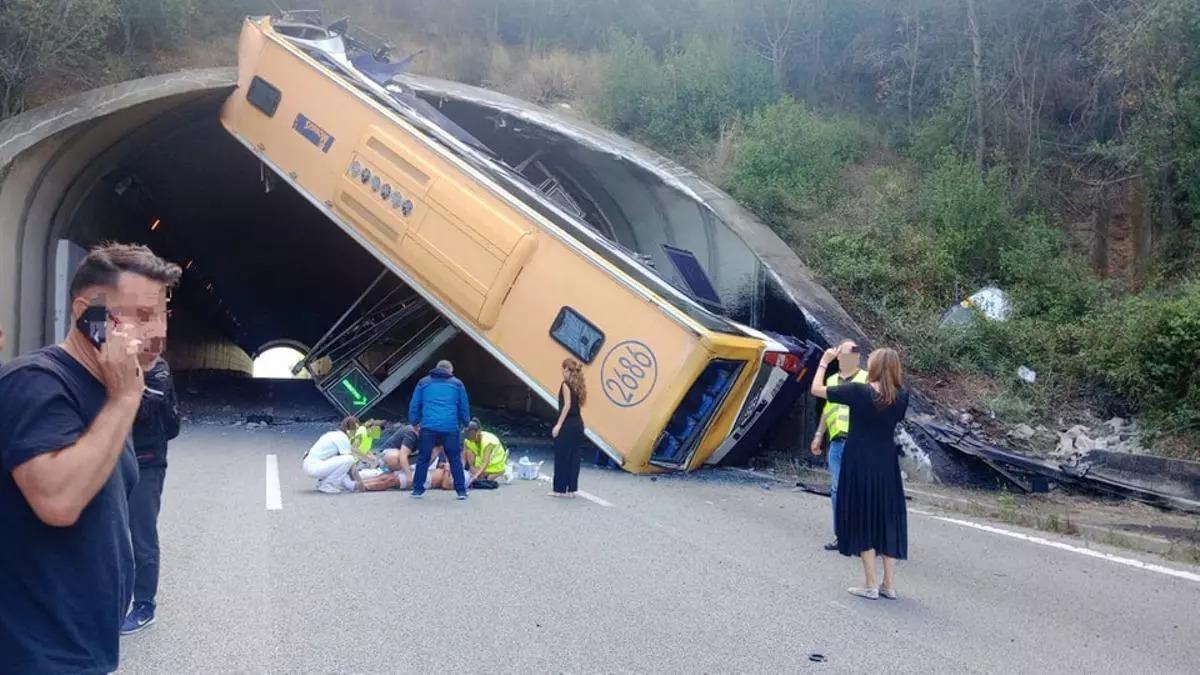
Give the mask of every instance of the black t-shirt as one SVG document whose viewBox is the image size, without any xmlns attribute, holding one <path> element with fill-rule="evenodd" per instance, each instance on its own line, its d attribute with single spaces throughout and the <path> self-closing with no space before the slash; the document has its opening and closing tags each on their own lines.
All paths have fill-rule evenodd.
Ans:
<svg viewBox="0 0 1200 675">
<path fill-rule="evenodd" d="M 109 479 L 71 527 L 52 527 L 39 520 L 12 478 L 12 470 L 36 456 L 70 446 L 83 435 L 106 401 L 105 387 L 61 347 L 52 346 L 16 359 L 0 369 L 0 532 L 0 670 L 25 673 L 107 673 L 117 670 L 119 629 L 131 598 L 134 567 L 128 521 L 128 496 L 139 476 L 132 443 L 128 441 Z"/>
<path fill-rule="evenodd" d="M 381 449 L 393 449 L 408 448 L 410 451 L 418 449 L 418 436 L 413 427 L 413 426 L 405 424 L 390 436 L 383 443 L 378 445 Z"/>
</svg>

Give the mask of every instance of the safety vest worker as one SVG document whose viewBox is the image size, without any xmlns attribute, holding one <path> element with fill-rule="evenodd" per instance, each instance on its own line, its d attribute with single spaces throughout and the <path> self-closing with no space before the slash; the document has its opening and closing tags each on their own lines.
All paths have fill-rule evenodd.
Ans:
<svg viewBox="0 0 1200 675">
<path fill-rule="evenodd" d="M 850 426 L 850 410 L 847 405 L 826 401 L 822 413 L 822 419 L 826 428 L 826 433 L 830 441 L 846 436 L 849 432 Z M 856 383 L 867 383 L 868 372 L 860 368 L 854 375 L 849 378 L 849 382 Z M 842 383 L 842 377 L 838 372 L 826 378 L 826 387 L 834 387 Z"/>
<path fill-rule="evenodd" d="M 480 469 L 479 464 L 488 454 L 489 448 L 491 452 L 488 465 L 482 468 L 484 474 L 489 475 L 504 474 L 507 468 L 508 453 L 498 437 L 493 433 L 480 430 L 476 440 L 472 441 L 469 433 L 464 440 L 464 447 L 467 453 L 470 465 L 476 470 Z"/>
</svg>

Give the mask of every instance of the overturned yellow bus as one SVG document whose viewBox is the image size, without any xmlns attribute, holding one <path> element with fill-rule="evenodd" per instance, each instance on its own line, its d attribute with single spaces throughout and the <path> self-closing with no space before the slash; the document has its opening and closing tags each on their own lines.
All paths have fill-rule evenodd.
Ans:
<svg viewBox="0 0 1200 675">
<path fill-rule="evenodd" d="M 462 131 L 389 84 L 388 69 L 368 53 L 354 54 L 336 28 L 267 17 L 246 20 L 238 49 L 239 84 L 222 109 L 221 122 L 230 133 L 463 332 L 470 336 L 546 401 L 555 402 L 562 358 L 571 355 L 583 362 L 590 396 L 583 413 L 590 439 L 627 470 L 694 469 L 750 438 L 766 407 L 801 388 L 814 356 L 814 347 L 769 336 L 727 320 L 663 280 L 634 256 L 609 242 Z"/>
</svg>

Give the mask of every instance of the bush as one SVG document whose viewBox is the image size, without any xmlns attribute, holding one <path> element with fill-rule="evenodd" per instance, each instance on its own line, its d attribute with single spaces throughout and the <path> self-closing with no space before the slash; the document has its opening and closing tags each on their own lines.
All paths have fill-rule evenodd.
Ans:
<svg viewBox="0 0 1200 675">
<path fill-rule="evenodd" d="M 594 106 L 602 122 L 619 132 L 631 135 L 667 152 L 678 152 L 699 141 L 714 141 L 725 124 L 776 99 L 778 90 L 766 65 L 744 51 L 715 46 L 700 39 L 688 39 L 681 49 L 660 61 L 643 42 L 618 33 L 612 36 L 604 65 L 600 98 Z"/>
<path fill-rule="evenodd" d="M 1150 420 L 1174 431 L 1200 428 L 1200 283 L 1199 279 L 1182 286 L 1176 293 L 1163 297 L 1147 294 L 1116 300 L 1087 321 L 1083 347 L 1079 358 L 1081 371 L 1101 385 L 1117 391 L 1136 407 L 1148 413 Z"/>
<path fill-rule="evenodd" d="M 824 120 L 790 97 L 784 97 L 752 118 L 744 142 L 736 153 L 735 166 L 729 189 L 736 198 L 769 222 L 778 225 L 794 217 L 809 215 L 815 210 L 829 208 L 844 192 L 839 178 L 846 167 L 863 158 L 872 144 L 872 136 L 863 125 L 849 120 Z"/>
</svg>

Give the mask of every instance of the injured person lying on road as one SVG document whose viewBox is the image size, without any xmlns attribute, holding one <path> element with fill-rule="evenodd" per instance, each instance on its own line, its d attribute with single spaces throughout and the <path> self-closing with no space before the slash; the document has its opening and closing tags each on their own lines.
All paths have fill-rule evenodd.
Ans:
<svg viewBox="0 0 1200 675">
<path fill-rule="evenodd" d="M 380 491 L 392 489 L 411 489 L 414 477 L 413 458 L 416 453 L 418 430 L 415 426 L 404 424 L 380 445 L 381 450 L 375 455 L 377 459 L 358 463 L 353 470 L 353 479 L 359 491 Z M 434 451 L 431 468 L 426 478 L 426 488 L 453 490 L 453 481 L 447 464 L 444 460 L 444 449 L 438 445 Z"/>
</svg>

